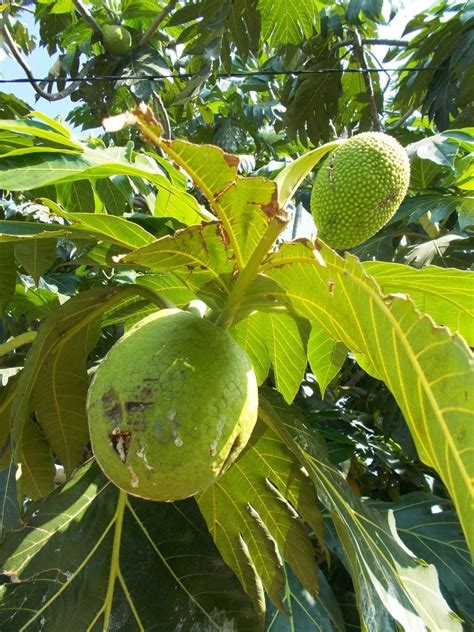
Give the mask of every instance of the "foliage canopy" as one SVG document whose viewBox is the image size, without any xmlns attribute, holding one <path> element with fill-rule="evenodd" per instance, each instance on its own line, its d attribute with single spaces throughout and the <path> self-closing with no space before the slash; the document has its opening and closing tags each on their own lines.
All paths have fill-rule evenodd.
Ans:
<svg viewBox="0 0 474 632">
<path fill-rule="evenodd" d="M 204 0 L 185 2 L 43 0 L 5 5 L 0 17 L 7 52 L 21 62 L 41 44 L 55 60 L 47 78 L 39 83 L 28 75 L 39 99 L 73 100 L 65 121 L 52 119 L 8 92 L 0 92 L 0 368 L 0 559 L 0 629 L 57 631 L 74 620 L 75 630 L 231 630 L 246 632 L 470 630 L 474 619 L 470 554 L 473 549 L 473 289 L 473 84 L 467 71 L 472 59 L 472 4 L 442 1 L 407 24 L 410 41 L 390 41 L 383 65 L 404 64 L 385 81 L 378 69 L 379 29 L 395 7 L 377 0 L 324 1 Z M 229 469 L 197 497 L 173 503 L 149 502 L 123 493 L 101 474 L 91 451 L 86 405 L 89 382 L 108 351 L 137 321 L 167 306 L 199 310 L 230 334 L 250 358 L 259 384 L 258 420 L 247 446 Z M 348 252 L 335 251 L 316 237 L 308 209 L 315 172 L 344 138 L 370 129 L 389 132 L 406 148 L 411 164 L 410 188 L 400 208 L 380 232 Z M 103 46 L 105 25 L 118 23 L 131 33 L 132 47 L 119 57 Z M 105 132 L 82 138 L 66 124 L 93 131 L 104 120 Z M 37 27 L 29 31 L 24 18 L 32 13 Z"/>
</svg>

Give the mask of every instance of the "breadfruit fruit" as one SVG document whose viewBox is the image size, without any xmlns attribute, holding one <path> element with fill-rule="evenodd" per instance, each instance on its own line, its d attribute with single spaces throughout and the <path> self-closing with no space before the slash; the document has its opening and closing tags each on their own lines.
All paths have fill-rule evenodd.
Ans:
<svg viewBox="0 0 474 632">
<path fill-rule="evenodd" d="M 248 357 L 229 334 L 209 321 L 188 312 L 175 309 L 166 309 L 147 317 L 136 324 L 113 346 L 95 373 L 88 393 L 87 408 L 92 449 L 98 463 L 108 478 L 127 493 L 151 500 L 172 501 L 192 496 L 206 489 L 235 459 L 247 443 L 257 419 L 258 391 L 255 375 Z"/>
<path fill-rule="evenodd" d="M 115 56 L 122 56 L 128 53 L 132 46 L 132 39 L 128 30 L 120 25 L 106 25 L 103 30 L 103 43 L 106 51 Z"/>
<path fill-rule="evenodd" d="M 318 231 L 318 236 L 329 245 L 336 248 L 345 249 L 358 245 L 379 231 L 395 213 L 405 196 L 409 185 L 410 169 L 408 157 L 402 146 L 393 137 L 377 132 L 367 132 L 354 136 L 337 147 L 325 161 L 317 173 L 311 195 L 311 209 Z"/>
</svg>

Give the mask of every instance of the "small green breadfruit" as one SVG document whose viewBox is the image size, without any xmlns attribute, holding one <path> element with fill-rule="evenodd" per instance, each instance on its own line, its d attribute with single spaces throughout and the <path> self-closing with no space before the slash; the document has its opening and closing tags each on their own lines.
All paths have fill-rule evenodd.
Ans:
<svg viewBox="0 0 474 632">
<path fill-rule="evenodd" d="M 345 249 L 358 245 L 379 231 L 395 213 L 406 195 L 410 177 L 410 167 L 408 157 L 404 149 L 393 137 L 377 132 L 367 132 L 354 136 L 337 147 L 325 161 L 318 172 L 313 187 L 311 198 L 311 209 L 318 231 L 318 236 L 329 245 L 336 248 Z"/>
<path fill-rule="evenodd" d="M 103 30 L 103 43 L 106 51 L 115 56 L 122 56 L 128 53 L 132 46 L 132 39 L 128 30 L 122 26 L 118 25 L 106 25 Z"/>
<path fill-rule="evenodd" d="M 127 493 L 151 500 L 172 501 L 192 496 L 206 489 L 235 459 L 247 443 L 256 422 L 258 407 L 258 390 L 255 375 L 248 357 L 228 333 L 212 323 L 186 311 L 168 308 L 150 316 L 134 325 L 111 349 L 96 372 L 88 392 L 87 407 L 92 448 L 97 461 L 108 478 Z"/>
</svg>

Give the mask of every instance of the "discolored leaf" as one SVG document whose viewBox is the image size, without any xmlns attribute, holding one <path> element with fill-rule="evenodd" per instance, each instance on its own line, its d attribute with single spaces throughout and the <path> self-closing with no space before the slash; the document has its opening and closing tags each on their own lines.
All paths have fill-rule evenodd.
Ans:
<svg viewBox="0 0 474 632">
<path fill-rule="evenodd" d="M 244 178 L 236 174 L 239 161 L 237 156 L 224 153 L 220 148 L 207 145 L 195 145 L 181 140 L 171 141 L 162 140 L 160 145 L 167 154 L 190 175 L 196 186 L 200 188 L 209 201 L 212 212 L 221 220 L 223 229 L 234 255 L 237 269 L 242 269 L 265 232 L 270 220 L 281 213 L 278 204 L 276 187 L 274 183 L 259 177 Z M 281 214 L 282 222 L 287 219 Z"/>
<path fill-rule="evenodd" d="M 148 268 L 154 272 L 170 272 L 184 282 L 189 290 L 214 307 L 222 307 L 228 294 L 234 266 L 228 244 L 220 223 L 214 222 L 206 224 L 195 226 L 176 232 L 174 236 L 166 236 L 127 255 L 122 262 L 136 264 Z"/>
</svg>

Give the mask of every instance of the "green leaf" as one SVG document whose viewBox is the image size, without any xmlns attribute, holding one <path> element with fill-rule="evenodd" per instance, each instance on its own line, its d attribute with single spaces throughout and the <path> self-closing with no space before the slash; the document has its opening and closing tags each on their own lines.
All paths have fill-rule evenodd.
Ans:
<svg viewBox="0 0 474 632">
<path fill-rule="evenodd" d="M 334 149 L 344 141 L 338 140 L 324 145 L 305 153 L 288 165 L 279 173 L 275 179 L 278 189 L 279 203 L 284 208 L 290 200 L 301 183 L 308 174 L 325 155 Z"/>
<path fill-rule="evenodd" d="M 74 372 L 85 360 L 84 355 L 88 347 L 90 331 L 105 310 L 129 297 L 142 294 L 150 300 L 151 292 L 137 286 L 127 285 L 113 288 L 97 288 L 82 292 L 69 300 L 41 323 L 38 334 L 28 353 L 24 368 L 19 377 L 12 405 L 11 416 L 11 434 L 15 460 L 21 463 L 21 440 L 24 426 L 30 413 L 36 409 L 40 418 L 40 425 L 55 451 L 63 459 L 66 470 L 71 471 L 78 461 L 87 440 L 87 433 L 81 407 L 86 387 L 83 376 Z M 79 404 L 75 398 L 75 388 L 79 388 Z M 72 374 L 67 371 L 68 365 L 73 367 Z M 70 357 L 78 352 L 79 358 Z"/>
<path fill-rule="evenodd" d="M 15 632 L 21 629 L 69 629 L 73 612 L 75 629 L 108 630 L 116 626 L 124 630 L 152 630 L 157 624 L 167 630 L 232 630 L 244 632 L 261 630 L 261 624 L 234 576 L 222 561 L 214 547 L 193 500 L 176 503 L 154 503 L 127 496 L 103 477 L 94 462 L 78 470 L 74 478 L 45 499 L 33 504 L 25 517 L 25 525 L 22 529 L 9 533 L 2 547 L 0 566 L 10 581 L 0 587 L 0 626 L 3 632 Z"/>
<path fill-rule="evenodd" d="M 16 244 L 14 250 L 16 259 L 18 264 L 24 267 L 27 273 L 31 275 L 36 283 L 46 270 L 48 270 L 54 262 L 56 257 L 56 239 L 34 239 L 32 240 L 24 240 Z"/>
<path fill-rule="evenodd" d="M 20 526 L 20 513 L 16 485 L 16 472 L 17 466 L 10 460 L 8 466 L 0 471 L 0 544 L 2 543 L 7 531 L 14 529 Z"/>
<path fill-rule="evenodd" d="M 228 294 L 234 267 L 231 254 L 219 221 L 186 228 L 172 236 L 166 236 L 155 241 L 151 244 L 138 249 L 126 256 L 121 262 L 135 264 L 148 268 L 154 272 L 171 272 L 181 280 L 196 295 L 213 307 L 222 308 L 226 300 Z"/>
<path fill-rule="evenodd" d="M 11 243 L 20 241 L 23 239 L 48 239 L 66 236 L 70 235 L 66 226 L 54 224 L 42 224 L 30 222 L 26 222 L 5 220 L 0 220 L 0 241 L 2 244 L 10 242 Z M 3 244 L 0 252 L 5 252 Z"/>
<path fill-rule="evenodd" d="M 24 316 L 30 324 L 35 320 L 43 318 L 57 309 L 60 304 L 59 298 L 64 299 L 59 293 L 36 287 L 26 287 L 22 284 L 16 284 L 15 293 L 10 302 L 8 308 L 12 315 L 16 318 Z"/>
<path fill-rule="evenodd" d="M 0 469 L 2 469 L 9 466 L 11 453 L 8 440 L 10 431 L 10 422 L 11 408 L 16 386 L 18 376 L 14 376 L 9 379 L 6 386 L 2 386 L 0 393 Z"/>
<path fill-rule="evenodd" d="M 314 244 L 310 242 L 285 245 L 268 259 L 264 269 L 265 274 L 281 286 L 279 294 L 290 299 L 296 312 L 302 316 L 316 322 L 335 340 L 340 340 L 354 353 L 363 356 L 365 365 L 372 367 L 374 375 L 385 382 L 393 394 L 408 424 L 422 462 L 437 470 L 453 498 L 470 547 L 474 551 L 474 532 L 469 527 L 472 517 L 473 490 L 472 485 L 473 463 L 469 446 L 474 443 L 474 406 L 471 399 L 474 395 L 474 372 L 472 368 L 472 354 L 462 338 L 434 325 L 429 318 L 420 316 L 409 299 L 401 296 L 384 297 L 373 279 L 367 276 L 361 264 L 349 254 L 344 261 L 326 246 L 321 249 L 319 259 L 313 254 Z"/>
<path fill-rule="evenodd" d="M 258 8 L 262 15 L 262 25 L 261 40 L 268 42 L 270 46 L 278 46 L 291 43 L 297 44 L 311 37 L 313 30 L 318 19 L 319 10 L 324 4 L 317 0 L 301 0 L 297 3 L 288 2 L 285 0 L 259 0 L 258 4 Z"/>
<path fill-rule="evenodd" d="M 200 222 L 203 217 L 208 219 L 209 215 L 202 210 L 194 198 L 164 175 L 143 161 L 137 166 L 127 159 L 127 148 L 94 149 L 85 148 L 81 155 L 51 154 L 46 157 L 42 154 L 34 154 L 0 159 L 0 188 L 12 191 L 26 191 L 47 185 L 85 180 L 92 178 L 102 178 L 120 174 L 142 178 L 154 184 L 160 190 L 167 192 L 170 198 L 166 215 L 172 216 L 173 210 L 179 212 L 176 219 L 187 224 L 195 224 Z"/>
<path fill-rule="evenodd" d="M 309 432 L 302 424 L 295 407 L 290 409 L 274 398 L 271 405 L 267 398 L 261 398 L 261 417 L 306 467 L 314 482 L 318 497 L 330 512 L 347 561 L 356 590 L 359 612 L 366 630 L 372 632 L 390 629 L 388 613 L 406 630 L 413 632 L 425 632 L 427 628 L 461 632 L 462 628 L 459 620 L 450 609 L 439 589 L 439 583 L 435 566 L 420 564 L 401 543 L 395 529 L 395 522 L 392 514 L 382 514 L 371 508 L 354 493 L 340 472 L 328 462 L 325 446 L 314 431 Z"/>
<path fill-rule="evenodd" d="M 26 120 L 0 120 L 0 130 L 4 130 L 8 132 L 15 132 L 21 134 L 26 134 L 45 141 L 48 141 L 54 144 L 80 152 L 84 151 L 81 143 L 72 139 L 66 127 L 62 129 L 67 133 L 60 133 L 56 130 L 48 123 Z M 48 151 L 47 146 L 44 151 Z"/>
<path fill-rule="evenodd" d="M 379 511 L 393 511 L 395 518 L 398 532 L 402 540 L 417 557 L 437 566 L 443 590 L 450 598 L 466 621 L 474 621 L 474 593 L 472 588 L 474 584 L 474 573 L 466 543 L 462 535 L 460 524 L 449 500 L 423 492 L 415 492 L 402 496 L 396 503 L 373 503 Z"/>
<path fill-rule="evenodd" d="M 310 336 L 308 342 L 308 359 L 313 373 L 319 385 L 323 399 L 328 385 L 339 372 L 347 356 L 347 350 L 344 344 L 333 340 L 321 326 L 312 322 Z"/>
<path fill-rule="evenodd" d="M 94 184 L 95 189 L 109 214 L 117 216 L 121 216 L 128 208 L 128 202 L 122 190 L 115 184 L 111 178 L 102 178 L 97 180 Z"/>
<path fill-rule="evenodd" d="M 310 594 L 317 594 L 317 579 L 313 548 L 303 524 L 302 519 L 308 523 L 322 541 L 322 518 L 316 506 L 316 495 L 308 478 L 302 471 L 293 456 L 279 439 L 264 424 L 259 423 L 242 454 L 226 473 L 198 497 L 198 504 L 206 520 L 210 532 L 223 558 L 235 573 L 259 612 L 264 612 L 264 605 L 261 584 L 277 608 L 283 607 L 281 594 L 285 581 L 282 559 L 286 560 Z"/>
<path fill-rule="evenodd" d="M 261 314 L 263 329 L 263 334 L 268 353 L 274 370 L 276 387 L 282 394 L 287 402 L 291 403 L 296 395 L 304 376 L 306 364 L 305 336 L 296 320 L 287 314 Z"/>
<path fill-rule="evenodd" d="M 363 267 L 379 284 L 384 294 L 407 293 L 420 311 L 429 315 L 439 324 L 447 327 L 453 332 L 457 331 L 462 334 L 470 346 L 474 346 L 474 303 L 472 299 L 474 295 L 474 276 L 471 271 L 441 268 L 434 266 L 427 266 L 419 271 L 406 265 L 378 262 L 364 262 Z"/>
<path fill-rule="evenodd" d="M 276 388 L 281 392 L 288 404 L 293 400 L 303 379 L 307 363 L 306 356 L 306 343 L 308 336 L 307 325 L 304 321 L 295 319 L 287 314 L 255 311 L 247 317 L 241 320 L 231 329 L 231 333 L 246 351 L 249 355 L 256 371 L 259 383 L 263 382 L 268 373 L 270 362 L 273 367 Z M 245 312 L 250 304 L 245 304 Z M 263 310 L 267 305 L 263 304 Z"/>
<path fill-rule="evenodd" d="M 42 366 L 31 393 L 31 406 L 34 410 L 39 424 L 51 448 L 64 466 L 67 476 L 71 473 L 76 466 L 83 461 L 84 455 L 89 438 L 86 409 L 86 399 L 89 381 L 87 375 L 86 364 L 89 353 L 95 345 L 98 335 L 98 318 L 85 324 L 75 335 L 68 337 L 66 344 L 59 344 L 57 349 L 51 352 L 43 359 Z M 23 456 L 25 456 L 25 439 L 23 435 Z"/>
<path fill-rule="evenodd" d="M 36 500 L 50 493 L 54 488 L 55 465 L 51 448 L 47 440 L 40 427 L 32 421 L 28 420 L 25 425 L 22 437 L 21 479 L 19 476 L 19 485 L 22 496 L 26 496 L 34 500 Z"/>
<path fill-rule="evenodd" d="M 51 207 L 54 213 L 59 215 L 70 221 L 74 229 L 79 229 L 84 231 L 88 234 L 96 236 L 130 250 L 142 247 L 153 242 L 155 238 L 150 233 L 140 226 L 124 218 L 111 216 L 103 214 L 89 213 L 69 213 L 63 210 L 53 202 L 47 200 L 43 200 L 44 203 Z"/>
<path fill-rule="evenodd" d="M 239 270 L 244 267 L 264 233 L 270 220 L 279 214 L 276 187 L 274 183 L 259 177 L 244 178 L 236 174 L 239 161 L 237 156 L 225 153 L 220 148 L 208 145 L 196 145 L 180 140 L 174 141 L 162 141 L 162 149 L 186 171 L 208 199 L 212 211 L 222 222 L 223 233 L 229 241 Z"/>
<path fill-rule="evenodd" d="M 267 377 L 270 366 L 270 358 L 264 336 L 264 331 L 265 321 L 264 314 L 256 311 L 233 326 L 230 333 L 245 351 L 250 359 L 257 377 L 257 381 L 259 385 L 263 383 Z"/>
<path fill-rule="evenodd" d="M 26 253 L 34 251 L 35 246 L 30 245 L 32 241 L 41 240 L 49 240 L 53 237 L 69 237 L 70 239 L 107 242 L 106 252 L 109 253 L 110 243 L 117 244 L 121 249 L 130 250 L 141 247 L 154 241 L 154 236 L 137 224 L 126 219 L 103 214 L 87 213 L 68 213 L 53 201 L 44 199 L 41 201 L 50 208 L 54 213 L 66 219 L 72 223 L 67 225 L 37 224 L 24 222 L 0 221 L 0 242 L 25 242 L 24 249 Z M 112 260 L 106 260 L 103 265 L 110 265 Z"/>
<path fill-rule="evenodd" d="M 0 307 L 4 307 L 9 301 L 15 290 L 16 275 L 16 271 L 14 255 L 15 244 L 7 244 L 3 243 L 0 248 Z"/>
<path fill-rule="evenodd" d="M 58 202 L 67 212 L 80 212 L 93 213 L 95 209 L 95 205 L 94 192 L 91 184 L 89 180 L 80 180 L 56 185 L 57 197 Z"/>
<path fill-rule="evenodd" d="M 283 602 L 290 615 L 272 608 L 267 612 L 265 632 L 297 632 L 301 631 L 330 632 L 345 632 L 346 628 L 339 605 L 324 574 L 318 568 L 318 578 L 319 590 L 317 595 L 313 596 L 300 584 L 290 569 L 286 568 L 285 596 Z"/>
</svg>

